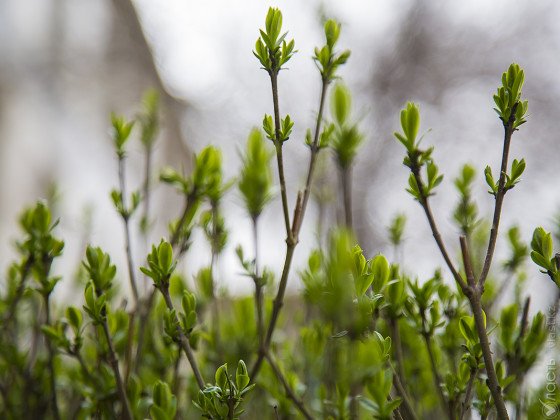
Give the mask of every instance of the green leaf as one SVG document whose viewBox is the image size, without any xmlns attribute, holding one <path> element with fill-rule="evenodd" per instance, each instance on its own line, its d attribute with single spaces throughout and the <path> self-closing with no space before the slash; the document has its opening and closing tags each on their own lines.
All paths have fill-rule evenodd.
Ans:
<svg viewBox="0 0 560 420">
<path fill-rule="evenodd" d="M 216 371 L 215 376 L 215 384 L 223 390 L 228 386 L 228 385 L 227 363 L 225 363 L 219 367 Z"/>
<path fill-rule="evenodd" d="M 82 314 L 76 307 L 70 306 L 66 309 L 66 317 L 69 323 L 72 327 L 76 334 L 79 331 L 82 325 Z"/>
<path fill-rule="evenodd" d="M 330 19 L 325 22 L 324 26 L 324 30 L 327 44 L 331 51 L 334 47 L 334 46 L 338 39 L 340 34 L 340 25 L 335 20 Z"/>
<path fill-rule="evenodd" d="M 152 405 L 149 410 L 150 411 L 150 415 L 153 420 L 171 420 L 174 418 L 168 415 L 163 409 L 155 405 Z"/>
<path fill-rule="evenodd" d="M 171 244 L 163 240 L 158 247 L 158 257 L 161 269 L 165 273 L 169 273 L 171 269 L 173 261 L 173 250 Z"/>
<path fill-rule="evenodd" d="M 476 333 L 474 329 L 474 321 L 472 317 L 467 316 L 463 316 L 460 320 L 459 325 L 459 329 L 461 333 L 465 339 L 468 343 L 474 344 L 478 342 L 478 338 Z"/>
<path fill-rule="evenodd" d="M 248 384 L 249 384 L 250 380 L 245 362 L 243 360 L 239 360 L 236 372 L 236 385 L 238 390 L 241 391 L 245 389 Z"/>
<path fill-rule="evenodd" d="M 496 195 L 498 191 L 498 186 L 494 180 L 490 166 L 486 166 L 485 170 L 484 172 L 486 181 L 490 189 L 488 192 L 493 195 L 496 196 Z"/>
<path fill-rule="evenodd" d="M 338 125 L 344 125 L 346 122 L 349 116 L 351 105 L 351 98 L 349 90 L 341 83 L 337 83 L 334 88 L 331 97 L 331 111 Z"/>
<path fill-rule="evenodd" d="M 421 193 L 420 192 L 416 179 L 413 173 L 410 173 L 409 178 L 409 188 L 405 190 L 410 193 L 416 200 L 421 201 L 422 201 L 423 198 Z"/>
<path fill-rule="evenodd" d="M 390 266 L 388 261 L 384 255 L 378 254 L 371 260 L 370 265 L 370 269 L 373 276 L 373 286 L 374 292 L 379 293 L 383 288 L 389 279 L 390 273 Z"/>
</svg>

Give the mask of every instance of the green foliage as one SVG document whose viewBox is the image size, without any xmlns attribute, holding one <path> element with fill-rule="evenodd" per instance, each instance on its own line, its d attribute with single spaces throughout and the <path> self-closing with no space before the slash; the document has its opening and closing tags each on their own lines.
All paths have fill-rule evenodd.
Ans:
<svg viewBox="0 0 560 420">
<path fill-rule="evenodd" d="M 247 211 L 253 219 L 258 218 L 265 206 L 272 197 L 272 172 L 270 166 L 272 154 L 267 148 L 261 133 L 259 130 L 253 129 L 250 134 L 247 141 L 247 145 L 245 153 L 242 157 L 242 168 L 238 183 L 239 189 L 243 197 Z"/>
<path fill-rule="evenodd" d="M 334 121 L 330 144 L 334 152 L 339 167 L 343 169 L 350 167 L 354 160 L 359 148 L 364 138 L 360 132 L 357 125 L 349 121 L 351 109 L 351 98 L 349 90 L 343 85 L 339 83 L 334 87 L 331 99 L 331 112 L 334 118 Z"/>
<path fill-rule="evenodd" d="M 134 121 L 127 121 L 124 117 L 111 114 L 111 119 L 113 130 L 113 138 L 115 149 L 119 159 L 123 159 L 126 153 L 124 147 L 129 138 L 135 123 Z"/>
<path fill-rule="evenodd" d="M 553 244 L 552 235 L 541 227 L 537 227 L 534 231 L 531 243 L 531 251 L 530 255 L 533 262 L 543 269 L 541 272 L 548 274 L 553 281 L 560 287 L 560 275 L 559 262 L 556 253 L 553 257 Z"/>
<path fill-rule="evenodd" d="M 391 244 L 395 246 L 399 246 L 402 242 L 405 227 L 407 218 L 404 213 L 399 213 L 394 216 L 388 228 L 389 237 Z"/>
<path fill-rule="evenodd" d="M 153 420 L 171 420 L 175 418 L 177 407 L 177 399 L 172 393 L 168 384 L 159 380 L 154 384 L 153 393 L 153 403 L 150 409 L 150 415 Z"/>
<path fill-rule="evenodd" d="M 472 234 L 478 223 L 478 209 L 476 204 L 472 198 L 472 186 L 475 180 L 476 172 L 472 166 L 468 165 L 464 165 L 459 176 L 454 181 L 455 186 L 458 191 L 461 199 L 455 209 L 453 216 L 456 222 L 465 236 L 469 236 Z"/>
<path fill-rule="evenodd" d="M 281 35 L 282 27 L 282 14 L 280 10 L 272 7 L 268 10 L 265 22 L 265 30 L 260 29 L 260 37 L 256 42 L 253 53 L 257 58 L 265 70 L 271 74 L 277 74 L 284 64 L 288 62 L 295 52 L 294 48 L 295 44 L 293 39 L 287 42 L 285 40 L 287 33 Z"/>
<path fill-rule="evenodd" d="M 239 360 L 234 378 L 229 374 L 227 363 L 222 365 L 216 370 L 215 377 L 215 384 L 207 387 L 199 392 L 198 397 L 198 401 L 192 403 L 203 413 L 203 417 L 211 419 L 238 419 L 244 410 L 239 408 L 239 406 L 245 396 L 255 385 L 249 385 L 250 380 L 246 366 L 243 360 Z"/>
<path fill-rule="evenodd" d="M 497 107 L 493 109 L 497 112 L 505 127 L 509 126 L 512 121 L 511 130 L 515 129 L 526 122 L 525 117 L 528 107 L 528 101 L 521 101 L 522 88 L 524 83 L 524 72 L 518 64 L 513 63 L 509 67 L 507 71 L 502 74 L 502 86 L 497 89 L 497 93 L 493 97 L 494 101 Z"/>
<path fill-rule="evenodd" d="M 336 72 L 339 66 L 345 64 L 350 56 L 350 51 L 346 50 L 340 53 L 335 53 L 334 48 L 338 40 L 340 33 L 340 24 L 330 18 L 324 25 L 324 31 L 326 40 L 326 44 L 322 48 L 316 47 L 313 59 L 314 59 L 320 71 L 323 81 L 328 82 L 332 81 L 336 76 Z"/>
<path fill-rule="evenodd" d="M 176 266 L 176 262 L 173 261 L 173 248 L 169 243 L 162 239 L 157 247 L 153 244 L 151 253 L 147 256 L 148 267 L 141 267 L 140 269 L 144 274 L 152 279 L 156 288 L 165 288 L 169 287 L 169 280 Z"/>
<path fill-rule="evenodd" d="M 53 271 L 53 262 L 63 254 L 64 242 L 53 235 L 57 224 L 45 202 L 23 211 L 17 259 L 8 265 L 0 298 L 0 412 L 7 418 L 195 419 L 277 418 L 377 418 L 466 418 L 474 409 L 480 417 L 507 418 L 500 410 L 500 401 L 519 408 L 518 418 L 538 418 L 544 405 L 559 402 L 546 397 L 544 379 L 535 386 L 526 379 L 545 352 L 549 324 L 541 312 L 533 313 L 522 285 L 527 276 L 523 267 L 530 250 L 515 225 L 506 232 L 509 252 L 503 263 L 489 267 L 498 235 L 497 221 L 490 228 L 473 197 L 477 177 L 473 166 L 463 165 L 454 183 L 460 198 L 452 216 L 461 231 L 462 265 L 454 261 L 459 249 L 447 250 L 428 202 L 444 178 L 432 157 L 433 148 L 421 149 L 419 106 L 409 102 L 400 113 L 401 130 L 395 136 L 405 149 L 404 164 L 410 169 L 409 192 L 421 204 L 448 271 L 437 269 L 431 279 L 420 279 L 407 267 L 391 263 L 382 253 L 364 251 L 351 231 L 333 225 L 325 245 L 309 252 L 306 266 L 299 271 L 304 291 L 297 295 L 287 282 L 293 278 L 290 265 L 311 189 L 316 155 L 321 148 L 332 147 L 340 170 L 351 171 L 363 137 L 352 118 L 350 91 L 338 82 L 331 93 L 332 123 L 325 123 L 319 110 L 315 132 L 308 130 L 305 140 L 311 151 L 308 178 L 291 214 L 285 197 L 286 238 L 273 238 L 267 228 L 264 244 L 272 250 L 287 242 L 282 274 L 261 266 L 238 245 L 236 252 L 243 275 L 254 281 L 254 296 L 229 295 L 233 272 L 221 270 L 218 257 L 228 248 L 227 224 L 221 209 L 231 181 L 224 181 L 222 152 L 212 145 L 198 151 L 188 174 L 165 168 L 159 180 L 175 188 L 184 201 L 178 217 L 170 222 L 170 238 L 153 245 L 139 273 L 126 243 L 128 270 L 119 270 L 106 251 L 88 244 L 77 283 L 84 295 L 55 301 L 50 297 L 60 278 Z M 119 165 L 119 188 L 111 192 L 112 202 L 125 223 L 150 197 L 148 168 L 142 192 L 125 193 L 123 162 L 134 125 L 139 126 L 141 142 L 147 161 L 159 129 L 159 99 L 154 90 L 144 95 L 142 112 L 132 121 L 112 115 L 113 140 Z M 254 53 L 271 78 L 275 109 L 274 116 L 265 115 L 262 124 L 267 138 L 273 141 L 279 164 L 283 164 L 282 145 L 292 135 L 293 119 L 279 116 L 276 77 L 294 53 L 294 41 L 285 41 L 280 10 L 270 8 Z M 248 138 L 237 183 L 248 214 L 255 222 L 273 195 L 272 153 L 259 130 L 253 129 Z M 524 72 L 515 64 L 508 69 L 494 98 L 507 138 L 525 121 L 527 102 L 521 100 Z M 314 51 L 323 86 L 320 103 L 322 109 L 328 86 L 351 53 L 335 51 L 341 25 L 329 19 L 324 25 L 325 45 Z M 537 227 L 531 242 L 531 259 L 560 287 L 559 258 L 554 252 L 551 234 Z M 489 166 L 484 173 L 496 206 L 519 181 L 525 167 L 524 159 L 515 159 L 496 182 Z M 196 254 L 198 270 L 192 277 L 184 274 L 179 261 L 200 237 L 211 245 L 205 261 L 204 250 Z M 140 281 L 152 281 L 154 287 L 140 290 L 131 302 L 121 286 L 126 276 L 141 274 Z M 387 230 L 393 247 L 402 245 L 406 216 L 397 213 Z M 514 288 L 513 299 L 503 301 L 501 293 L 510 283 Z M 217 291 L 216 277 L 223 276 L 223 287 Z M 279 189 L 287 193 L 284 180 Z"/>
</svg>

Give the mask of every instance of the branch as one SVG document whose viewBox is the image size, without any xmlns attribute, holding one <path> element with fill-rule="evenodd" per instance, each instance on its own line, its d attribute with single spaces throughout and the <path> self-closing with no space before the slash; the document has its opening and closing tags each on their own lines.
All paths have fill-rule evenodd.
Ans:
<svg viewBox="0 0 560 420">
<path fill-rule="evenodd" d="M 508 420 L 509 418 L 503 397 L 501 388 L 498 381 L 492 358 L 492 353 L 489 342 L 479 294 L 477 292 L 470 300 L 476 327 L 480 342 L 488 378 L 487 381 L 487 386 L 489 387 L 498 415 L 498 419 L 503 420 Z"/>
<path fill-rule="evenodd" d="M 117 390 L 122 404 L 122 418 L 126 420 L 132 420 L 134 419 L 128 399 L 124 383 L 119 371 L 119 366 L 114 347 L 110 333 L 106 315 L 103 320 L 102 325 L 105 337 L 107 342 L 109 353 L 109 362 L 113 370 L 117 386 Z"/>
<path fill-rule="evenodd" d="M 406 411 L 407 417 L 413 420 L 417 420 L 418 418 L 415 412 L 412 404 L 404 386 L 404 385 L 400 379 L 398 373 L 395 369 L 391 363 L 391 368 L 393 372 L 393 384 L 398 394 L 402 399 L 402 404 Z"/>
<path fill-rule="evenodd" d="M 287 244 L 285 260 L 277 294 L 274 300 L 272 313 L 267 332 L 264 348 L 259 351 L 257 358 L 251 370 L 250 379 L 254 382 L 259 371 L 268 348 L 270 344 L 279 314 L 282 307 L 290 269 L 293 257 L 294 251 L 299 239 L 299 235 L 309 198 L 311 190 L 317 155 L 319 151 L 318 144 L 325 99 L 329 82 L 328 79 L 323 79 L 323 82 L 320 99 L 319 110 L 317 117 L 313 142 L 311 146 L 311 152 L 306 183 L 303 194 L 299 194 L 294 213 L 293 225 L 288 236 Z"/>
<path fill-rule="evenodd" d="M 352 213 L 352 199 L 351 176 L 351 168 L 350 166 L 346 168 L 340 168 L 340 175 L 343 198 L 345 222 L 346 229 L 353 230 Z"/>
<path fill-rule="evenodd" d="M 185 354 L 192 369 L 199 387 L 201 389 L 205 389 L 205 383 L 203 379 L 199 369 L 191 347 L 188 338 L 180 327 L 178 327 L 177 330 L 179 338 L 179 343 Z M 169 293 L 169 288 L 167 284 L 167 287 L 163 286 L 159 289 L 163 296 L 167 307 L 170 310 L 175 310 Z M 175 312 L 175 317 L 174 322 L 179 323 L 178 317 Z"/>
<path fill-rule="evenodd" d="M 514 126 L 516 110 L 520 102 L 516 102 L 512 108 L 509 120 L 504 126 L 504 143 L 503 148 L 499 182 L 498 185 L 498 191 L 496 195 L 495 205 L 493 219 L 488 246 L 484 263 L 479 280 L 479 287 L 483 292 L 484 288 L 484 284 L 489 272 L 495 250 L 503 202 L 506 191 L 505 188 L 509 152 L 512 134 L 515 130 Z"/>
<path fill-rule="evenodd" d="M 476 280 L 473 271 L 472 262 L 469 251 L 468 242 L 466 236 L 460 236 L 460 244 L 464 266 L 468 284 L 474 289 L 476 284 Z"/>
<path fill-rule="evenodd" d="M 475 379 L 478 372 L 479 371 L 475 369 L 471 369 L 471 374 L 467 385 L 464 402 L 462 404 L 461 413 L 459 419 L 459 420 L 463 420 L 464 417 L 467 413 L 469 411 L 472 397 L 472 392 Z"/>
<path fill-rule="evenodd" d="M 309 413 L 301 400 L 297 397 L 295 393 L 288 383 L 286 379 L 278 366 L 273 359 L 269 351 L 267 351 L 265 355 L 267 360 L 274 372 L 276 376 L 282 384 L 285 390 L 287 397 L 294 403 L 296 407 L 305 418 L 309 420 L 312 420 L 313 418 Z"/>
<path fill-rule="evenodd" d="M 424 185 L 419 172 L 418 167 L 412 171 L 418 186 L 422 198 L 419 202 L 424 210 L 434 238 L 439 249 L 445 261 L 455 280 L 464 291 L 467 287 L 467 285 L 454 266 L 450 258 L 444 243 L 442 239 L 433 216 L 428 198 L 424 192 Z"/>
<path fill-rule="evenodd" d="M 134 266 L 132 255 L 129 219 L 130 218 L 129 209 L 126 203 L 126 189 L 125 172 L 124 157 L 119 156 L 118 163 L 118 169 L 121 198 L 121 203 L 123 208 L 123 212 L 121 215 L 123 220 L 125 232 L 125 239 L 126 253 L 130 284 L 134 299 L 135 307 L 138 303 L 139 297 L 135 275 Z"/>
<path fill-rule="evenodd" d="M 48 363 L 50 374 L 50 378 L 51 394 L 50 396 L 54 419 L 59 420 L 60 418 L 60 414 L 57 400 L 56 387 L 56 382 L 54 362 L 55 353 L 52 344 L 47 337 L 46 343 L 48 354 Z M 46 316 L 46 320 L 45 322 L 47 326 L 51 326 L 50 313 L 50 293 L 44 295 Z"/>
<path fill-rule="evenodd" d="M 254 252 L 255 259 L 254 264 L 255 300 L 257 320 L 257 334 L 260 350 L 264 349 L 264 342 L 265 334 L 264 325 L 263 308 L 264 304 L 263 299 L 263 289 L 262 280 L 259 274 L 259 265 L 258 242 L 258 217 L 253 217 L 252 222 L 253 230 Z"/>
<path fill-rule="evenodd" d="M 448 416 L 450 420 L 453 420 L 453 415 L 449 411 L 449 405 L 447 399 L 443 393 L 442 386 L 443 381 L 439 373 L 435 359 L 435 357 L 431 343 L 431 339 L 430 335 L 426 332 L 422 332 L 426 346 L 427 351 L 429 356 L 431 369 L 435 387 L 437 391 L 444 410 Z"/>
<path fill-rule="evenodd" d="M 499 420 L 508 420 L 509 418 L 503 397 L 501 388 L 498 382 L 497 376 L 493 362 L 491 350 L 485 323 L 481 301 L 481 297 L 483 289 L 480 287 L 474 289 L 468 288 L 469 293 L 467 294 L 473 314 L 478 337 L 479 337 L 481 348 L 488 378 L 487 385 L 490 390 L 497 412 Z M 467 273 L 472 272 L 472 264 L 467 254 L 463 253 L 465 269 Z M 465 241 L 464 237 L 461 237 L 461 245 Z M 482 284 L 482 276 L 478 284 Z"/>
<path fill-rule="evenodd" d="M 271 71 L 270 75 L 273 99 L 274 114 L 275 132 L 275 140 L 274 142 L 276 149 L 277 162 L 279 179 L 281 191 L 282 205 L 285 225 L 287 237 L 287 241 L 291 239 L 291 227 L 289 215 L 289 210 L 286 185 L 284 174 L 282 147 L 282 143 L 280 135 L 281 128 L 280 125 L 280 118 L 278 94 L 277 77 L 278 76 L 277 72 Z"/>
</svg>

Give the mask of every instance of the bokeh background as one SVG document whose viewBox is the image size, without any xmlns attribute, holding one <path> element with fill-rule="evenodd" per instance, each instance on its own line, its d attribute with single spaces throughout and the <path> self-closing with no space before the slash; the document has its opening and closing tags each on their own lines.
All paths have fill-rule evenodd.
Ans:
<svg viewBox="0 0 560 420">
<path fill-rule="evenodd" d="M 560 4 L 554 1 L 474 1 L 464 2 L 404 0 L 286 1 L 166 0 L 0 0 L 0 260 L 6 268 L 18 233 L 17 216 L 23 207 L 42 197 L 53 201 L 67 249 L 56 269 L 68 279 L 74 274 L 87 242 L 103 246 L 124 269 L 123 226 L 109 199 L 109 190 L 117 186 L 117 164 L 111 143 L 109 117 L 111 111 L 131 117 L 139 111 L 142 94 L 148 87 L 159 90 L 162 102 L 162 129 L 156 147 L 156 167 L 167 165 L 188 170 L 194 153 L 209 142 L 223 149 L 226 176 L 233 177 L 239 169 L 239 153 L 249 132 L 272 108 L 268 78 L 251 52 L 269 6 L 280 7 L 284 15 L 284 27 L 295 40 L 298 51 L 280 78 L 280 110 L 295 119 L 294 132 L 285 150 L 290 206 L 304 181 L 308 152 L 302 140 L 317 111 L 320 82 L 312 57 L 313 47 L 322 43 L 322 22 L 327 16 L 343 23 L 339 47 L 352 50 L 352 56 L 340 75 L 354 94 L 353 111 L 366 138 L 354 170 L 354 221 L 360 243 L 369 255 L 382 252 L 395 259 L 385 229 L 396 212 L 404 212 L 408 218 L 404 250 L 399 257 L 409 270 L 425 278 L 442 263 L 420 208 L 404 190 L 409 173 L 402 165 L 403 151 L 391 135 L 398 127 L 398 112 L 408 99 L 421 104 L 422 132 L 431 130 L 423 141 L 436 146 L 434 157 L 446 177 L 432 203 L 448 246 L 458 246 L 458 233 L 450 215 L 457 198 L 451 181 L 463 163 L 472 163 L 479 173 L 475 193 L 482 216 L 490 217 L 494 199 L 487 193 L 482 170 L 489 163 L 498 172 L 503 130 L 493 108 L 492 96 L 510 62 L 518 62 L 526 71 L 525 97 L 530 101 L 528 123 L 515 135 L 510 156 L 528 161 L 522 183 L 506 196 L 502 228 L 519 223 L 526 241 L 538 224 L 555 231 L 554 216 L 560 203 L 558 183 L 560 156 L 558 121 L 560 90 Z M 239 194 L 233 189 L 227 196 L 224 210 L 230 234 L 230 246 L 220 262 L 219 283 L 235 292 L 249 291 L 252 283 L 240 276 L 233 250 L 238 242 L 250 248 L 250 224 L 243 212 Z M 278 199 L 264 212 L 261 228 L 263 262 L 278 272 L 284 254 L 283 227 L 279 222 L 280 203 Z M 166 222 L 180 212 L 180 201 L 166 186 L 154 188 L 152 241 L 166 234 Z M 310 206 L 291 284 L 297 288 L 297 270 L 317 240 L 317 206 Z M 556 288 L 531 265 L 528 287 L 540 307 L 553 299 Z M 128 155 L 130 187 L 140 186 L 143 168 L 140 142 L 135 142 Z M 192 273 L 210 260 L 208 249 L 195 237 L 194 246 L 182 267 Z M 336 224 L 336 178 L 329 178 L 336 165 L 325 162 L 325 183 L 333 186 L 333 200 L 322 221 L 327 228 Z M 138 266 L 143 262 L 146 249 L 141 242 L 133 251 Z M 70 286 L 56 288 L 59 298 L 73 293 Z M 505 255 L 505 240 L 498 241 L 497 256 Z"/>
</svg>

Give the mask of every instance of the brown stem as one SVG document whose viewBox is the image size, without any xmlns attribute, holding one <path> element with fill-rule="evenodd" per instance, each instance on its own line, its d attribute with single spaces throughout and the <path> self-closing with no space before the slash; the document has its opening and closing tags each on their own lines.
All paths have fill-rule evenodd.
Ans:
<svg viewBox="0 0 560 420">
<path fill-rule="evenodd" d="M 352 199 L 351 176 L 351 166 L 344 168 L 340 168 L 340 175 L 343 198 L 345 222 L 346 229 L 353 230 L 352 213 Z"/>
<path fill-rule="evenodd" d="M 503 397 L 494 366 L 483 314 L 480 298 L 477 292 L 470 300 L 476 327 L 480 342 L 487 374 L 488 378 L 487 383 L 494 401 L 499 419 L 502 420 L 508 420 L 509 418 Z"/>
<path fill-rule="evenodd" d="M 265 356 L 267 360 L 274 372 L 276 376 L 280 381 L 285 389 L 286 395 L 294 404 L 296 407 L 305 418 L 309 420 L 313 419 L 313 418 L 308 411 L 305 406 L 303 402 L 298 398 L 293 390 L 288 383 L 282 372 L 278 366 L 269 352 L 266 352 Z"/>
<path fill-rule="evenodd" d="M 259 274 L 259 264 L 258 241 L 258 217 L 253 217 L 252 221 L 253 231 L 254 253 L 255 257 L 254 264 L 255 300 L 257 324 L 257 334 L 260 350 L 264 349 L 264 340 L 265 336 L 263 312 L 264 302 L 262 279 Z"/>
<path fill-rule="evenodd" d="M 484 281 L 489 269 L 495 244 L 497 233 L 497 228 L 499 221 L 499 212 L 495 214 L 494 222 L 487 254 L 485 264 L 479 280 L 478 287 L 474 290 L 465 283 L 454 267 L 448 255 L 430 210 L 428 199 L 423 195 L 423 185 L 418 170 L 413 172 L 423 198 L 421 202 L 427 216 L 433 235 L 444 258 L 455 279 L 459 284 L 463 291 L 469 299 L 482 349 L 488 377 L 488 385 L 495 403 L 499 420 L 505 420 L 509 419 L 493 363 L 491 350 L 489 345 L 488 338 L 482 314 L 481 297 Z M 504 193 L 503 187 L 497 193 L 501 197 L 499 205 L 500 212 Z M 505 140 L 504 149 L 509 147 L 509 140 Z M 510 140 L 511 136 L 506 134 L 505 138 Z M 504 156 L 507 160 L 507 154 L 504 150 Z M 464 261 L 464 264 L 470 264 L 470 261 Z M 503 180 L 500 177 L 500 186 Z M 505 177 L 505 172 L 500 175 Z M 498 209 L 498 198 L 496 206 Z"/>
<path fill-rule="evenodd" d="M 122 404 L 122 411 L 121 415 L 124 420 L 132 420 L 134 419 L 128 399 L 124 383 L 120 374 L 118 360 L 114 348 L 108 325 L 106 316 L 102 322 L 102 326 L 107 343 L 109 352 L 108 357 L 109 362 L 113 370 L 117 386 L 117 391 Z"/>
<path fill-rule="evenodd" d="M 281 191 L 282 205 L 285 225 L 287 237 L 290 238 L 291 234 L 291 227 L 289 213 L 289 209 L 284 171 L 284 167 L 282 152 L 281 128 L 278 93 L 278 85 L 277 81 L 278 73 L 274 71 L 270 71 L 270 76 L 273 100 L 275 131 L 275 140 L 274 142 L 276 149 L 277 162 L 279 179 Z"/>
<path fill-rule="evenodd" d="M 432 346 L 431 340 L 431 336 L 427 332 L 423 332 L 422 335 L 424 339 L 427 351 L 429 356 L 431 369 L 434 382 L 443 409 L 446 413 L 449 419 L 453 420 L 453 416 L 451 412 L 450 414 L 448 401 L 443 393 L 442 386 L 443 382 L 440 374 L 438 370 L 434 352 Z"/>
<path fill-rule="evenodd" d="M 459 419 L 464 420 L 463 419 L 470 409 L 470 407 L 474 382 L 475 381 L 478 370 L 474 369 L 471 369 L 469 381 L 468 380 L 465 396 L 464 402 L 462 403 L 461 412 Z"/>
<path fill-rule="evenodd" d="M 181 347 L 177 347 L 178 350 L 173 370 L 173 375 L 172 386 L 173 394 L 177 396 L 179 396 L 180 381 L 179 372 L 180 363 L 181 361 L 182 351 Z"/>
<path fill-rule="evenodd" d="M 48 363 L 50 374 L 50 379 L 51 393 L 50 398 L 53 415 L 56 420 L 60 420 L 60 414 L 57 400 L 56 385 L 56 376 L 54 364 L 55 351 L 54 350 L 52 344 L 48 338 L 46 340 L 46 345 L 48 353 Z M 50 312 L 50 293 L 44 295 L 46 316 L 46 325 L 49 326 L 51 325 Z"/>
<path fill-rule="evenodd" d="M 179 339 L 179 343 L 185 354 L 192 369 L 200 389 L 205 389 L 205 383 L 203 379 L 198 366 L 188 339 L 183 331 L 180 326 L 177 329 Z M 159 289 L 162 294 L 167 307 L 169 310 L 173 310 L 174 308 L 169 292 L 169 288 L 167 284 L 167 286 L 161 286 Z M 177 315 L 175 314 L 174 322 L 180 325 Z"/>
<path fill-rule="evenodd" d="M 504 197 L 506 192 L 505 187 L 509 152 L 512 134 L 515 130 L 514 126 L 515 118 L 515 113 L 519 102 L 516 102 L 513 106 L 509 120 L 504 126 L 504 141 L 498 189 L 496 196 L 493 219 L 488 246 L 484 263 L 479 280 L 479 288 L 484 291 L 484 284 L 489 272 L 493 257 L 497 238 L 501 213 Z"/>
<path fill-rule="evenodd" d="M 23 296 L 25 289 L 25 285 L 30 272 L 32 267 L 34 263 L 34 259 L 32 255 L 29 255 L 21 268 L 20 273 L 20 281 L 16 290 L 15 295 L 10 303 L 9 309 L 6 312 L 4 318 L 4 322 L 8 323 L 14 320 L 16 310 L 19 302 Z"/>
<path fill-rule="evenodd" d="M 391 368 L 393 372 L 393 384 L 398 394 L 402 400 L 402 405 L 406 411 L 406 418 L 410 418 L 412 420 L 417 420 L 418 418 L 416 414 L 413 406 L 407 393 L 404 385 L 400 379 L 398 374 L 395 369 L 391 364 Z"/>
<path fill-rule="evenodd" d="M 143 233 L 147 233 L 147 229 L 149 225 L 150 203 L 151 194 L 150 193 L 151 170 L 152 162 L 152 149 L 151 144 L 146 147 L 145 162 L 145 177 L 143 185 L 143 211 L 142 220 L 144 220 L 146 231 Z"/>
<path fill-rule="evenodd" d="M 402 344 L 398 323 L 398 319 L 393 316 L 389 316 L 388 323 L 393 344 L 395 354 L 395 358 L 397 363 L 397 371 L 398 378 L 403 387 L 405 386 L 404 361 L 403 353 Z"/>
<path fill-rule="evenodd" d="M 272 313 L 267 332 L 264 349 L 260 349 L 250 374 L 251 381 L 255 381 L 270 343 L 283 302 L 286 286 L 295 248 L 298 242 L 299 234 L 311 190 L 312 181 L 315 168 L 316 158 L 319 150 L 318 144 L 325 99 L 327 94 L 328 80 L 323 79 L 320 101 L 319 110 L 317 117 L 313 143 L 311 147 L 311 152 L 306 183 L 304 191 L 301 199 L 296 206 L 293 227 L 289 230 L 286 242 L 287 245 L 284 265 L 277 294 L 274 300 Z"/>
<path fill-rule="evenodd" d="M 455 280 L 463 290 L 467 287 L 467 285 L 456 269 L 450 258 L 436 223 L 432 213 L 428 197 L 424 194 L 424 186 L 418 169 L 413 170 L 413 174 L 417 183 L 422 198 L 419 202 L 424 210 L 434 238 L 439 249 L 445 261 Z"/>
<path fill-rule="evenodd" d="M 134 299 L 135 306 L 137 305 L 139 297 L 136 281 L 131 246 L 131 239 L 129 221 L 130 214 L 129 213 L 129 209 L 126 203 L 126 189 L 125 172 L 124 157 L 119 157 L 118 164 L 119 179 L 121 198 L 121 203 L 123 210 L 122 216 L 124 224 L 126 253 L 130 284 Z"/>
<path fill-rule="evenodd" d="M 195 207 L 197 203 L 196 197 L 198 193 L 197 191 L 193 191 L 185 197 L 185 206 L 183 212 L 175 229 L 172 234 L 170 242 L 174 249 L 179 243 L 181 231 Z"/>
<path fill-rule="evenodd" d="M 143 355 L 145 337 L 145 333 L 149 326 L 149 318 L 153 304 L 155 300 L 156 292 L 155 287 L 150 293 L 147 299 L 145 300 L 143 305 L 141 305 L 139 315 L 139 326 L 137 343 L 135 359 L 134 366 L 134 372 L 138 373 L 139 368 L 140 368 Z"/>
<path fill-rule="evenodd" d="M 125 353 L 124 368 L 125 369 L 124 376 L 124 381 L 127 385 L 130 373 L 133 368 L 132 363 L 132 350 L 134 342 L 134 337 L 136 316 L 138 309 L 138 305 L 135 310 L 129 313 L 129 321 L 126 351 Z"/>
<path fill-rule="evenodd" d="M 476 284 L 476 280 L 473 271 L 472 262 L 469 251 L 468 242 L 466 236 L 460 236 L 460 245 L 462 253 L 462 257 L 464 262 L 464 266 L 467 279 L 469 286 L 474 289 Z"/>
<path fill-rule="evenodd" d="M 215 289 L 216 287 L 215 278 L 217 261 L 219 252 L 218 243 L 218 216 L 219 218 L 218 202 L 212 200 L 211 204 L 212 222 L 211 258 L 210 266 L 211 276 L 211 306 L 212 326 L 214 338 L 218 352 L 221 352 L 220 321 L 220 313 Z"/>
<path fill-rule="evenodd" d="M 251 371 L 250 377 L 252 381 L 254 381 L 260 369 L 262 362 L 271 343 L 272 337 L 280 312 L 282 306 L 288 279 L 288 275 L 296 244 L 288 243 L 285 262 L 277 294 L 273 302 L 273 307 L 272 314 L 270 319 L 264 344 L 264 348 L 260 350 L 255 363 Z"/>
<path fill-rule="evenodd" d="M 311 151 L 305 186 L 303 193 L 301 208 L 302 208 L 300 217 L 298 223 L 294 225 L 293 232 L 299 233 L 302 221 L 304 217 L 307 205 L 310 195 L 314 172 L 319 149 L 319 144 L 318 146 L 321 125 L 323 112 L 324 112 L 324 105 L 329 83 L 325 80 L 323 80 L 320 99 L 318 115 L 317 116 L 313 142 L 309 149 Z"/>
</svg>

